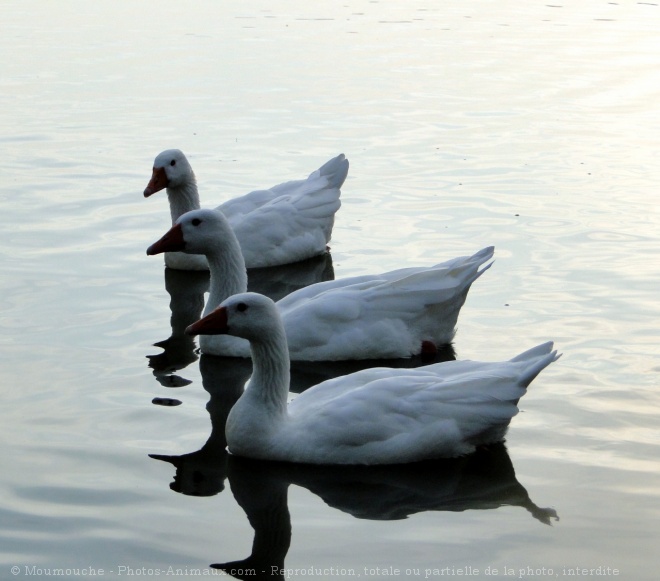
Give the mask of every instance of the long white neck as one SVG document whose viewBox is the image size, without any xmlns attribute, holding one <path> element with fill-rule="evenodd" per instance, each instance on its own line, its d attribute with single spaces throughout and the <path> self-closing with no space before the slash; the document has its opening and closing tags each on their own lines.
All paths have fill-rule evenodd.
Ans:
<svg viewBox="0 0 660 581">
<path fill-rule="evenodd" d="M 265 408 L 269 413 L 282 416 L 286 415 L 287 401 L 290 379 L 290 361 L 286 337 L 283 325 L 279 324 L 270 334 L 250 343 L 253 366 L 253 372 L 247 392 L 251 398 L 256 398 Z"/>
<path fill-rule="evenodd" d="M 230 296 L 247 291 L 247 273 L 244 260 L 238 242 L 232 234 L 231 240 L 226 240 L 223 249 L 212 249 L 206 253 L 210 273 L 209 296 L 204 311 L 204 317 L 215 309 L 220 303 Z"/>
<path fill-rule="evenodd" d="M 249 457 L 266 459 L 270 457 L 270 450 L 280 431 L 287 422 L 287 400 L 289 388 L 289 357 L 285 332 L 281 322 L 262 333 L 250 342 L 253 372 L 245 391 L 230 411 L 226 425 L 226 436 L 229 449 L 232 453 Z"/>
<path fill-rule="evenodd" d="M 170 186 L 167 187 L 167 193 L 169 202 L 172 221 L 173 225 L 180 216 L 185 213 L 200 208 L 200 203 L 196 179 L 194 174 L 191 174 L 190 179 L 179 185 L 174 187 Z"/>
</svg>

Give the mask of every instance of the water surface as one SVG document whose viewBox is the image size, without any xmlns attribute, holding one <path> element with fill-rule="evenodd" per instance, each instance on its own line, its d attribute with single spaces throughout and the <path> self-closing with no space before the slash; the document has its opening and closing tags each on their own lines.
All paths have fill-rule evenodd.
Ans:
<svg viewBox="0 0 660 581">
<path fill-rule="evenodd" d="M 475 579 L 609 576 L 637 580 L 657 578 L 659 341 L 658 86 L 658 4 L 590 1 L 561 4 L 474 1 L 446 4 L 384 1 L 217 4 L 70 2 L 66 4 L 10 1 L 3 10 L 0 109 L 3 178 L 0 183 L 3 407 L 0 578 L 21 578 L 63 567 L 71 578 L 136 574 L 158 579 L 173 567 L 190 579 L 215 564 L 253 559 L 239 566 L 280 562 L 287 578 L 446 578 L 459 570 Z M 500 360 L 551 338 L 565 355 L 534 382 L 509 432 L 506 446 L 477 457 L 404 470 L 313 470 L 235 462 L 224 454 L 221 424 L 248 370 L 198 358 L 191 345 L 176 339 L 181 322 L 194 314 L 204 277 L 183 284 L 144 250 L 169 227 L 165 196 L 141 197 L 156 153 L 171 146 L 184 150 L 198 175 L 203 203 L 213 206 L 233 195 L 306 175 L 340 151 L 352 162 L 331 244 L 331 263 L 320 265 L 316 275 L 341 277 L 438 262 L 495 244 L 496 264 L 474 285 L 461 314 L 454 349 L 457 358 Z"/>
</svg>

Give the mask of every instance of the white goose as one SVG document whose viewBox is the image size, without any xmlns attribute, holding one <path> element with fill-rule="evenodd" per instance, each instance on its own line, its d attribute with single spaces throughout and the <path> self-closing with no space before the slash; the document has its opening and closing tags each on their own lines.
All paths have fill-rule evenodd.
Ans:
<svg viewBox="0 0 660 581">
<path fill-rule="evenodd" d="M 265 190 L 258 190 L 230 200 L 217 207 L 226 216 L 238 239 L 248 268 L 258 268 L 292 263 L 325 253 L 331 236 L 335 214 L 340 207 L 340 189 L 346 179 L 349 163 L 341 153 L 310 174 L 307 179 L 286 182 Z M 144 192 L 146 198 L 166 187 L 169 201 L 172 224 L 184 213 L 201 207 L 196 179 L 191 166 L 184 154 L 178 148 L 161 152 L 155 159 L 152 176 Z M 165 255 L 165 264 L 171 268 L 187 270 L 204 270 L 208 267 L 203 256 L 169 253 Z"/>
<path fill-rule="evenodd" d="M 291 360 L 320 360 L 389 359 L 404 358 L 424 353 L 434 353 L 438 347 L 452 342 L 459 312 L 465 301 L 470 286 L 491 264 L 479 270 L 479 266 L 493 257 L 493 247 L 488 247 L 470 257 L 461 257 L 430 267 L 407 268 L 376 275 L 359 276 L 314 284 L 295 291 L 277 302 L 286 330 Z M 170 230 L 147 250 L 148 256 L 170 251 L 206 254 L 210 269 L 210 292 L 203 315 L 207 315 L 229 296 L 247 291 L 246 269 L 237 239 L 223 214 L 217 210 L 201 209 L 184 214 Z M 201 352 L 209 354 L 238 357 L 250 357 L 249 342 L 238 338 L 222 336 L 205 336 L 200 339 Z"/>
<path fill-rule="evenodd" d="M 517 403 L 538 373 L 559 357 L 550 342 L 540 345 L 508 361 L 498 362 L 450 361 L 413 369 L 372 368 L 329 380 L 308 389 L 287 405 L 289 386 L 289 361 L 286 332 L 278 309 L 269 298 L 255 293 L 244 293 L 228 298 L 217 310 L 189 327 L 186 332 L 193 335 L 207 332 L 226 333 L 249 340 L 253 359 L 253 374 L 246 389 L 229 413 L 226 426 L 226 437 L 229 450 L 233 454 L 257 459 L 322 464 L 393 464 L 414 462 L 434 458 L 459 456 L 473 452 L 477 446 L 502 441 L 511 418 L 518 412 Z"/>
</svg>

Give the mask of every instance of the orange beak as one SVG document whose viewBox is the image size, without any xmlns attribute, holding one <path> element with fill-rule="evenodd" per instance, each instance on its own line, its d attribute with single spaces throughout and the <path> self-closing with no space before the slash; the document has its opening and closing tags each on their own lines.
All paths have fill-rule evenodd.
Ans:
<svg viewBox="0 0 660 581">
<path fill-rule="evenodd" d="M 153 244 L 147 249 L 147 255 L 154 255 L 166 252 L 182 251 L 185 247 L 185 242 L 182 229 L 179 224 L 175 224 L 163 237 Z"/>
<path fill-rule="evenodd" d="M 152 176 L 147 186 L 144 191 L 144 197 L 148 197 L 153 194 L 167 187 L 168 181 L 164 167 L 157 168 L 153 168 Z"/>
<path fill-rule="evenodd" d="M 203 318 L 192 324 L 186 328 L 185 333 L 192 336 L 203 334 L 208 335 L 224 334 L 228 333 L 228 323 L 226 307 L 219 307 Z"/>
</svg>

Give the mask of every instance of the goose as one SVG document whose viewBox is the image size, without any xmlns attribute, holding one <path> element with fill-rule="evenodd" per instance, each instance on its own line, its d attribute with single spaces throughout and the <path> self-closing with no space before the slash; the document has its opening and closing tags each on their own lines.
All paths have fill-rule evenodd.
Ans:
<svg viewBox="0 0 660 581">
<path fill-rule="evenodd" d="M 279 300 L 277 304 L 284 320 L 291 359 L 297 361 L 323 361 L 408 358 L 420 354 L 434 355 L 440 346 L 451 343 L 460 309 L 464 303 L 470 286 L 491 264 L 479 270 L 480 265 L 493 257 L 493 247 L 488 247 L 469 257 L 458 258 L 429 267 L 410 267 L 375 275 L 360 276 L 322 282 L 302 288 Z M 164 236 L 147 249 L 148 256 L 170 251 L 206 254 L 210 269 L 210 292 L 203 314 L 207 315 L 228 297 L 247 290 L 246 270 L 239 243 L 224 215 L 217 210 L 201 209 L 184 214 Z M 250 357 L 249 342 L 239 338 L 218 335 L 201 337 L 200 344 L 201 353 L 233 357 Z"/>
<path fill-rule="evenodd" d="M 248 268 L 260 268 L 292 263 L 325 253 L 331 236 L 335 214 L 340 208 L 340 189 L 346 179 L 349 165 L 344 155 L 340 154 L 310 174 L 307 179 L 285 182 L 265 190 L 257 190 L 225 202 L 216 208 L 225 214 L 239 241 Z M 172 224 L 184 213 L 201 207 L 196 178 L 191 166 L 184 154 L 179 149 L 170 149 L 160 153 L 154 160 L 152 177 L 143 193 L 146 198 L 166 187 L 169 202 Z M 165 264 L 170 268 L 186 270 L 207 270 L 208 266 L 203 256 L 166 253 Z"/>
<path fill-rule="evenodd" d="M 289 361 L 286 333 L 281 315 L 271 299 L 255 293 L 241 293 L 227 299 L 213 312 L 187 328 L 189 334 L 224 333 L 250 341 L 253 373 L 247 387 L 228 415 L 225 432 L 229 453 L 254 459 L 316 464 L 403 464 L 444 457 L 459 457 L 474 452 L 477 447 L 503 441 L 510 420 L 518 411 L 517 404 L 531 382 L 544 368 L 559 357 L 551 342 L 543 343 L 505 362 L 450 361 L 413 369 L 371 368 L 323 382 L 305 391 L 287 404 L 289 389 Z"/>
</svg>

